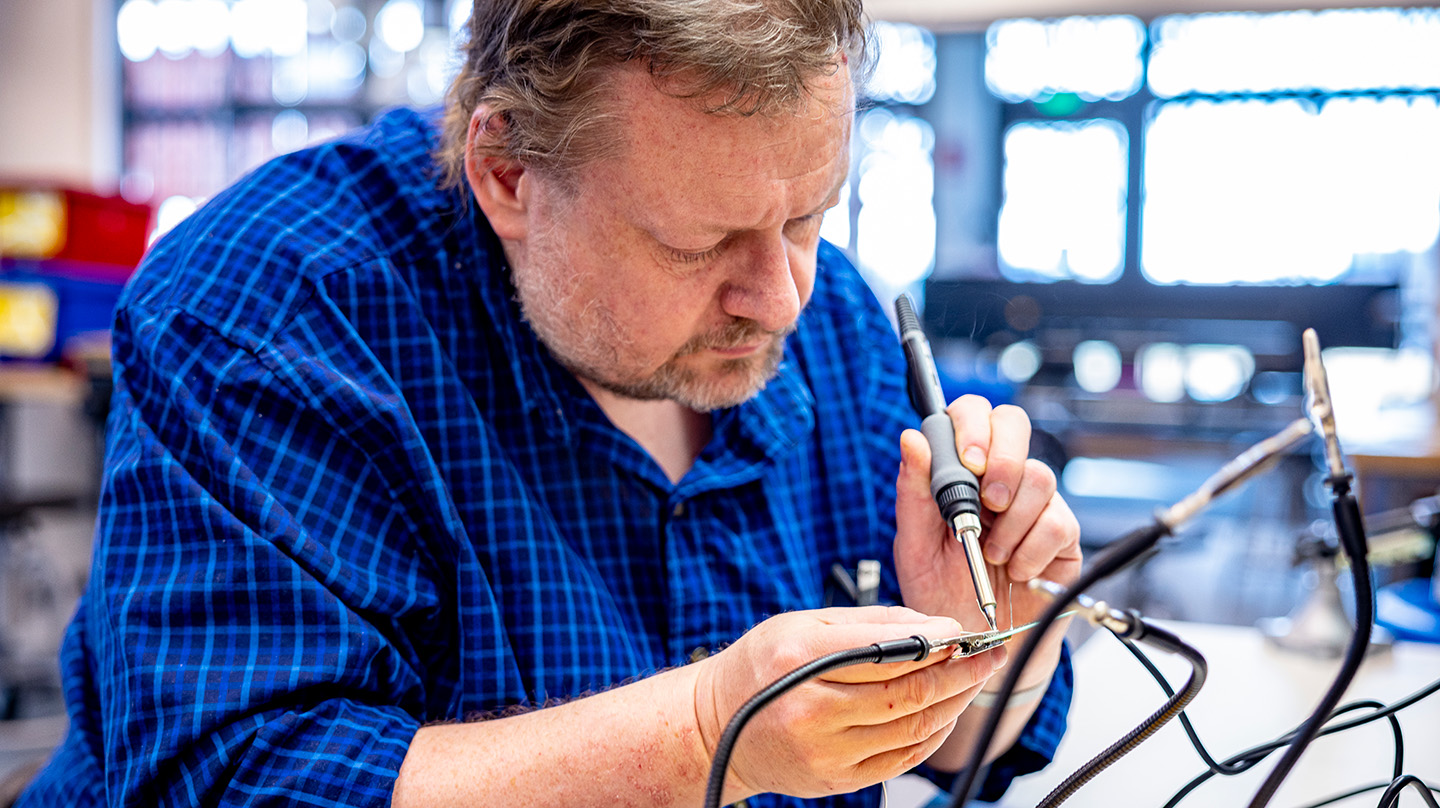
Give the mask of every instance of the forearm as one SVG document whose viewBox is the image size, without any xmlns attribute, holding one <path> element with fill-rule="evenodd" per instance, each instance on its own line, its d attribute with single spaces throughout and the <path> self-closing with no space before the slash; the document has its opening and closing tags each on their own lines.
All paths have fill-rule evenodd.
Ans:
<svg viewBox="0 0 1440 808">
<path fill-rule="evenodd" d="M 423 727 L 417 733 L 402 766 L 393 796 L 393 808 L 486 804 L 504 804 L 517 808 L 596 805 L 654 808 L 702 803 L 710 760 L 697 729 L 694 702 L 696 666 L 687 666 L 566 704 L 501 719 Z"/>
</svg>

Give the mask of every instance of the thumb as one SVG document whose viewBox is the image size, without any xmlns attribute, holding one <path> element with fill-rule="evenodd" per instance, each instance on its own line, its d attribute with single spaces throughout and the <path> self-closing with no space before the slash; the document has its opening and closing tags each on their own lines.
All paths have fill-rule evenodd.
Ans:
<svg viewBox="0 0 1440 808">
<path fill-rule="evenodd" d="M 900 439 L 901 460 L 897 483 L 897 516 L 921 513 L 928 509 L 934 510 L 937 518 L 939 514 L 931 495 L 930 488 L 931 453 L 927 441 L 917 429 L 907 429 L 902 432 Z"/>
</svg>

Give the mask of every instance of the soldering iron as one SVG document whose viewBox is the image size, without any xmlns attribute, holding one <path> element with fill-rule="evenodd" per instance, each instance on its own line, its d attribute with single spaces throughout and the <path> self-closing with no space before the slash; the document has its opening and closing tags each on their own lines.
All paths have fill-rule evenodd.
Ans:
<svg viewBox="0 0 1440 808">
<path fill-rule="evenodd" d="M 908 369 L 909 391 L 912 403 L 922 419 L 920 430 L 928 442 L 931 452 L 931 491 L 947 524 L 951 527 L 965 554 L 980 607 L 993 631 L 996 627 L 996 603 L 979 540 L 981 528 L 979 486 L 976 476 L 961 463 L 957 449 L 954 427 L 946 409 L 946 402 L 930 347 L 908 295 L 902 294 L 895 301 L 896 314 Z"/>
</svg>

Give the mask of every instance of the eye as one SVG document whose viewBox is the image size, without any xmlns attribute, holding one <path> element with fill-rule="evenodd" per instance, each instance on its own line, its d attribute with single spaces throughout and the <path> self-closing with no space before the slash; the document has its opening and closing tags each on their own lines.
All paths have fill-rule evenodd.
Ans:
<svg viewBox="0 0 1440 808">
<path fill-rule="evenodd" d="M 666 247 L 672 259 L 680 263 L 689 264 L 703 263 L 716 257 L 720 252 L 720 245 L 701 251 L 685 251 Z"/>
<path fill-rule="evenodd" d="M 789 220 L 786 224 L 785 228 L 792 238 L 798 236 L 805 237 L 820 224 L 824 213 L 814 213 L 808 215 Z"/>
</svg>

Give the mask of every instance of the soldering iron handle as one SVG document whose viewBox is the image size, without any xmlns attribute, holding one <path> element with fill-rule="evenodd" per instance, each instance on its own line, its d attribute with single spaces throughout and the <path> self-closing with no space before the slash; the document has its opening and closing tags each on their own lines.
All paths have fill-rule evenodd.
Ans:
<svg viewBox="0 0 1440 808">
<path fill-rule="evenodd" d="M 921 430 L 931 450 L 931 492 L 948 524 L 960 513 L 979 514 L 978 480 L 973 473 L 962 465 L 957 451 L 954 426 L 947 412 L 944 394 L 932 353 L 909 296 L 901 293 L 895 300 L 895 309 L 907 365 L 909 389 L 913 404 L 922 419 Z"/>
<path fill-rule="evenodd" d="M 954 427 L 949 415 L 943 411 L 923 418 L 920 429 L 931 449 L 931 491 L 947 524 L 959 513 L 979 513 L 978 481 L 975 475 L 961 463 L 957 452 Z"/>
</svg>

